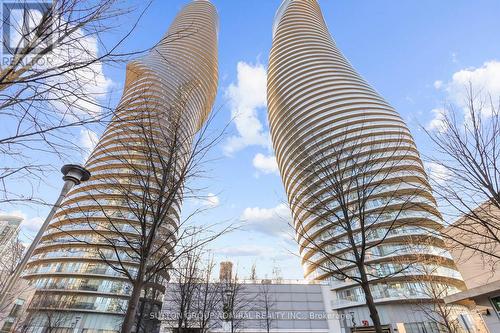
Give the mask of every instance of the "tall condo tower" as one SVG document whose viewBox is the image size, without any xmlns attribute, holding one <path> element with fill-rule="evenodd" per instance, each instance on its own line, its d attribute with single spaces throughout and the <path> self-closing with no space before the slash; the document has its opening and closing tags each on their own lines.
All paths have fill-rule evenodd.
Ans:
<svg viewBox="0 0 500 333">
<path fill-rule="evenodd" d="M 341 273 L 356 276 L 358 271 L 352 260 L 346 227 L 339 227 L 340 210 L 361 209 L 365 212 L 372 212 L 375 217 L 372 221 L 361 221 L 370 225 L 370 232 L 363 241 L 361 235 L 360 215 L 349 222 L 354 242 L 359 247 L 364 240 L 370 279 L 385 277 L 371 284 L 371 288 L 383 323 L 416 322 L 411 310 L 403 311 L 406 300 L 426 298 L 422 289 L 426 279 L 436 281 L 451 292 L 463 289 L 463 282 L 439 234 L 441 217 L 437 209 L 423 166 L 409 130 L 400 116 L 355 70 L 337 47 L 328 30 L 316 0 L 284 0 L 277 12 L 273 27 L 273 40 L 269 63 L 267 90 L 270 131 L 280 172 L 292 212 L 305 278 L 315 280 L 330 280 L 335 296 L 334 309 L 355 315 L 352 322 L 348 321 L 346 325 L 369 323 L 370 317 L 365 306 L 364 294 L 359 284 Z M 428 277 L 418 279 L 413 278 L 422 273 L 415 269 L 398 272 L 403 267 L 420 257 L 434 264 L 415 265 L 420 268 L 429 268 Z M 357 197 L 364 185 L 364 195 L 370 188 L 359 182 L 362 178 L 373 181 L 372 193 L 364 198 Z M 343 204 L 338 192 L 350 190 Z M 357 199 L 367 199 L 361 208 Z M 334 257 L 346 259 L 331 263 Z M 334 196 L 333 186 L 340 186 Z M 407 198 L 404 205 L 400 203 L 401 198 Z"/>
<path fill-rule="evenodd" d="M 130 62 L 127 66 L 124 91 L 111 122 L 84 166 L 93 174 L 90 180 L 74 187 L 68 194 L 53 218 L 39 245 L 28 263 L 24 276 L 32 281 L 37 290 L 28 311 L 34 315 L 30 324 L 32 332 L 42 331 L 51 318 L 52 324 L 72 332 L 114 332 L 119 330 L 132 288 L 123 274 L 111 268 L 107 263 L 123 265 L 133 273 L 138 268 L 137 255 L 125 246 L 115 251 L 104 246 L 117 238 L 117 245 L 124 237 L 113 234 L 118 232 L 132 235 L 141 233 L 141 227 L 138 223 L 140 204 L 155 202 L 155 190 L 163 190 L 149 179 L 169 179 L 173 184 L 183 168 L 193 144 L 193 138 L 209 117 L 216 93 L 218 80 L 218 18 L 216 10 L 209 1 L 195 0 L 184 7 L 178 14 L 163 39 L 141 58 Z M 176 204 L 169 208 L 164 228 L 157 232 L 157 242 L 165 241 L 166 234 L 178 225 L 182 198 L 182 185 L 176 193 Z M 154 304 L 160 305 L 166 272 L 162 272 L 147 285 L 147 292 L 141 296 Z M 168 174 L 163 174 L 168 160 L 176 167 Z M 144 203 L 131 202 L 131 198 L 149 198 Z M 44 312 L 48 307 L 53 310 L 49 319 Z M 173 149 L 172 142 L 181 143 Z M 170 159 L 172 153 L 179 157 Z M 148 173 L 154 165 L 154 173 Z M 101 246 L 104 236 L 107 241 Z"/>
</svg>

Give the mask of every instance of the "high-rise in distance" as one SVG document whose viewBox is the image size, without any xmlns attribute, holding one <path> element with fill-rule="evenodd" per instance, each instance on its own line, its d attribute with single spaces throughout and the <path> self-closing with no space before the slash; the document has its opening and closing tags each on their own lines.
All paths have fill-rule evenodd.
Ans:
<svg viewBox="0 0 500 333">
<path fill-rule="evenodd" d="M 133 273 L 138 265 L 132 258 L 130 249 L 117 247 L 117 252 L 100 245 L 103 235 L 112 240 L 114 232 L 130 234 L 130 241 L 140 229 L 130 197 L 153 196 L 158 188 L 145 188 L 144 178 L 177 178 L 178 174 L 163 175 L 161 167 L 146 175 L 148 167 L 163 163 L 156 155 L 149 154 L 149 149 L 155 149 L 167 157 L 171 156 L 174 137 L 182 144 L 176 146 L 183 152 L 190 152 L 193 138 L 209 117 L 216 94 L 218 78 L 218 21 L 216 9 L 209 1 L 195 0 L 186 5 L 178 14 L 164 37 L 144 56 L 128 63 L 123 94 L 111 121 L 85 165 L 92 175 L 90 180 L 74 187 L 68 194 L 54 216 L 26 268 L 24 277 L 31 280 L 37 290 L 29 309 L 31 316 L 28 332 L 40 332 L 47 327 L 47 317 L 44 312 L 49 306 L 54 326 L 58 314 L 57 328 L 61 331 L 82 332 L 119 332 L 132 287 L 123 274 L 114 270 L 102 259 L 104 255 L 109 262 L 121 261 Z M 159 305 L 162 299 L 167 271 L 148 283 L 145 298 L 152 303 Z M 176 202 L 169 210 L 165 229 L 174 230 L 179 221 L 183 187 L 179 187 Z M 176 151 L 180 157 L 172 161 L 182 170 L 185 159 Z M 160 229 L 157 234 L 162 237 L 163 233 Z M 151 135 L 150 141 L 144 135 Z M 124 188 L 131 189 L 126 194 Z"/>
<path fill-rule="evenodd" d="M 350 258 L 346 239 L 353 239 L 356 247 L 366 246 L 366 263 L 370 265 L 370 279 L 384 278 L 370 285 L 383 325 L 405 322 L 407 331 L 424 327 L 427 331 L 437 330 L 412 308 L 411 302 L 430 298 L 422 291 L 428 283 L 436 283 L 454 293 L 464 288 L 464 283 L 439 234 L 441 218 L 417 150 L 409 130 L 399 114 L 359 75 L 337 47 L 328 30 L 317 0 L 284 0 L 277 11 L 273 27 L 273 41 L 269 62 L 267 89 L 268 115 L 272 140 L 280 172 L 291 209 L 305 277 L 312 280 L 330 280 L 335 297 L 333 309 L 354 316 L 347 326 L 370 324 L 363 291 L 358 284 L 335 271 L 356 276 L 359 268 L 347 262 L 331 263 L 326 257 Z M 349 184 L 354 188 L 361 188 L 367 184 L 352 184 L 354 178 L 359 182 L 359 173 L 381 174 L 384 171 L 383 182 L 379 179 L 359 209 L 357 225 L 353 221 L 350 230 L 339 228 L 335 216 L 341 210 L 360 205 L 355 190 L 344 198 L 347 202 L 342 204 L 339 198 L 328 197 L 332 192 L 329 188 L 337 177 L 341 192 Z M 369 235 L 361 241 L 360 215 L 367 221 L 371 214 L 376 215 Z M 354 174 L 349 170 L 361 161 L 365 167 L 371 163 L 371 167 Z M 312 212 L 321 198 L 323 215 Z M 395 202 L 395 197 L 406 198 L 405 205 Z M 410 265 L 414 268 L 404 271 L 400 268 Z M 315 168 L 317 172 L 313 175 L 308 171 Z M 421 272 L 429 268 L 427 277 Z M 335 269 L 329 269 L 329 265 L 337 265 Z"/>
<path fill-rule="evenodd" d="M 11 246 L 9 249 L 9 244 L 16 235 L 17 232 L 23 219 L 19 217 L 15 216 L 4 215 L 0 215 L 0 254 L 4 255 L 6 252 L 4 251 L 11 251 Z"/>
</svg>

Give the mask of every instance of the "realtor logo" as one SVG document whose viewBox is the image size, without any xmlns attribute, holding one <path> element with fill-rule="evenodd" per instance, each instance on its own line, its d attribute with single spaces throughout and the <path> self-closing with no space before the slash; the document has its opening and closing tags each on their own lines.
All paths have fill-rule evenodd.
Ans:
<svg viewBox="0 0 500 333">
<path fill-rule="evenodd" d="M 36 1 L 28 2 L 23 1 L 19 2 L 2 2 L 2 14 L 3 20 L 2 24 L 3 46 L 3 56 L 11 56 L 15 54 L 29 54 L 34 55 L 44 51 L 48 51 L 52 50 L 52 40 L 53 34 L 51 25 L 52 21 L 51 13 L 52 5 L 51 1 Z"/>
</svg>

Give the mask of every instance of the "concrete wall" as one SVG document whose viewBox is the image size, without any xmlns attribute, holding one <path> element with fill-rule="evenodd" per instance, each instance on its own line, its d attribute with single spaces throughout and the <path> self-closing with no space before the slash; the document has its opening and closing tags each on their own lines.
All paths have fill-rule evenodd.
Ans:
<svg viewBox="0 0 500 333">
<path fill-rule="evenodd" d="M 483 234 L 487 234 L 487 231 L 481 232 L 482 226 L 478 223 L 465 218 L 461 218 L 445 229 L 444 233 L 448 235 L 445 239 L 447 245 L 459 270 L 463 277 L 466 284 L 467 288 L 471 289 L 477 287 L 496 281 L 500 280 L 500 261 L 493 257 L 477 251 L 474 251 L 453 241 L 453 239 L 459 239 L 461 243 L 468 244 L 481 248 L 484 252 L 493 253 L 500 256 L 500 244 L 497 244 L 492 241 L 486 243 Z M 491 220 L 498 215 L 497 221 L 500 221 L 500 213 L 496 207 L 484 205 L 478 209 L 477 215 L 484 216 Z M 460 229 L 453 227 L 453 225 L 460 226 Z M 463 230 L 471 230 L 467 233 Z"/>
<path fill-rule="evenodd" d="M 500 315 L 495 310 L 490 301 L 488 296 L 487 295 L 484 295 L 474 298 L 474 300 L 477 305 L 486 307 L 493 308 L 493 311 L 489 310 L 489 315 L 483 315 L 482 317 L 490 333 L 500 333 Z M 499 293 L 497 296 L 500 296 L 500 290 Z"/>
</svg>

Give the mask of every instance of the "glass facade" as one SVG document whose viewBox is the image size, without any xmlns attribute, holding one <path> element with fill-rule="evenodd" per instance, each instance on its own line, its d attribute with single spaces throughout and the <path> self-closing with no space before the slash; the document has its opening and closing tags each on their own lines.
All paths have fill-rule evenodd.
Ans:
<svg viewBox="0 0 500 333">
<path fill-rule="evenodd" d="M 288 0 L 283 2 L 276 15 L 273 28 L 273 43 L 270 55 L 267 86 L 268 114 L 271 135 L 280 172 L 291 208 L 306 279 L 330 280 L 340 300 L 363 301 L 364 296 L 360 288 L 342 274 L 360 277 L 353 248 L 364 248 L 363 256 L 368 280 L 384 279 L 372 285 L 375 298 L 402 301 L 408 298 L 430 298 L 424 294 L 425 284 L 414 281 L 427 279 L 448 288 L 451 293 L 465 287 L 439 232 L 442 221 L 417 149 L 410 132 L 402 118 L 355 70 L 337 47 L 328 30 L 316 0 Z"/>
<path fill-rule="evenodd" d="M 381 283 L 373 284 L 372 287 L 373 296 L 376 300 L 389 299 L 416 299 L 429 298 L 428 293 L 427 282 L 390 282 L 388 283 Z M 360 287 L 354 287 L 341 290 L 337 293 L 337 298 L 341 300 L 345 300 L 353 302 L 359 302 L 364 303 L 364 294 Z M 442 284 L 449 292 L 449 294 L 455 293 L 461 290 L 452 286 Z"/>
<path fill-rule="evenodd" d="M 119 331 L 132 289 L 130 281 L 120 268 L 125 268 L 133 279 L 137 276 L 139 257 L 137 251 L 142 227 L 149 228 L 154 217 L 150 212 L 134 205 L 130 197 L 158 196 L 162 183 L 152 181 L 145 184 L 144 179 L 156 179 L 164 176 L 177 178 L 191 148 L 194 136 L 208 118 L 216 95 L 218 76 L 217 51 L 217 13 L 210 1 L 193 1 L 184 7 L 176 17 L 164 38 L 169 40 L 157 44 L 150 53 L 128 64 L 123 95 L 111 121 L 85 165 L 92 175 L 90 180 L 72 188 L 55 214 L 27 266 L 23 276 L 33 281 L 36 293 L 28 309 L 30 316 L 28 332 L 44 332 L 53 318 L 57 320 L 57 332 L 114 332 Z M 152 246 L 153 250 L 168 239 L 174 239 L 180 216 L 182 190 L 177 190 L 174 202 L 164 214 Z M 158 311 L 161 303 L 167 272 L 163 271 L 148 282 L 146 290 L 142 292 L 141 302 L 145 300 L 150 311 Z M 181 156 L 170 173 L 163 176 L 162 162 L 158 156 L 169 156 L 173 132 L 178 134 L 180 143 L 175 154 Z M 156 146 L 158 155 L 152 155 L 147 144 Z M 145 129 L 150 137 L 151 141 L 145 141 Z M 180 34 L 183 38 L 171 38 Z"/>
</svg>

